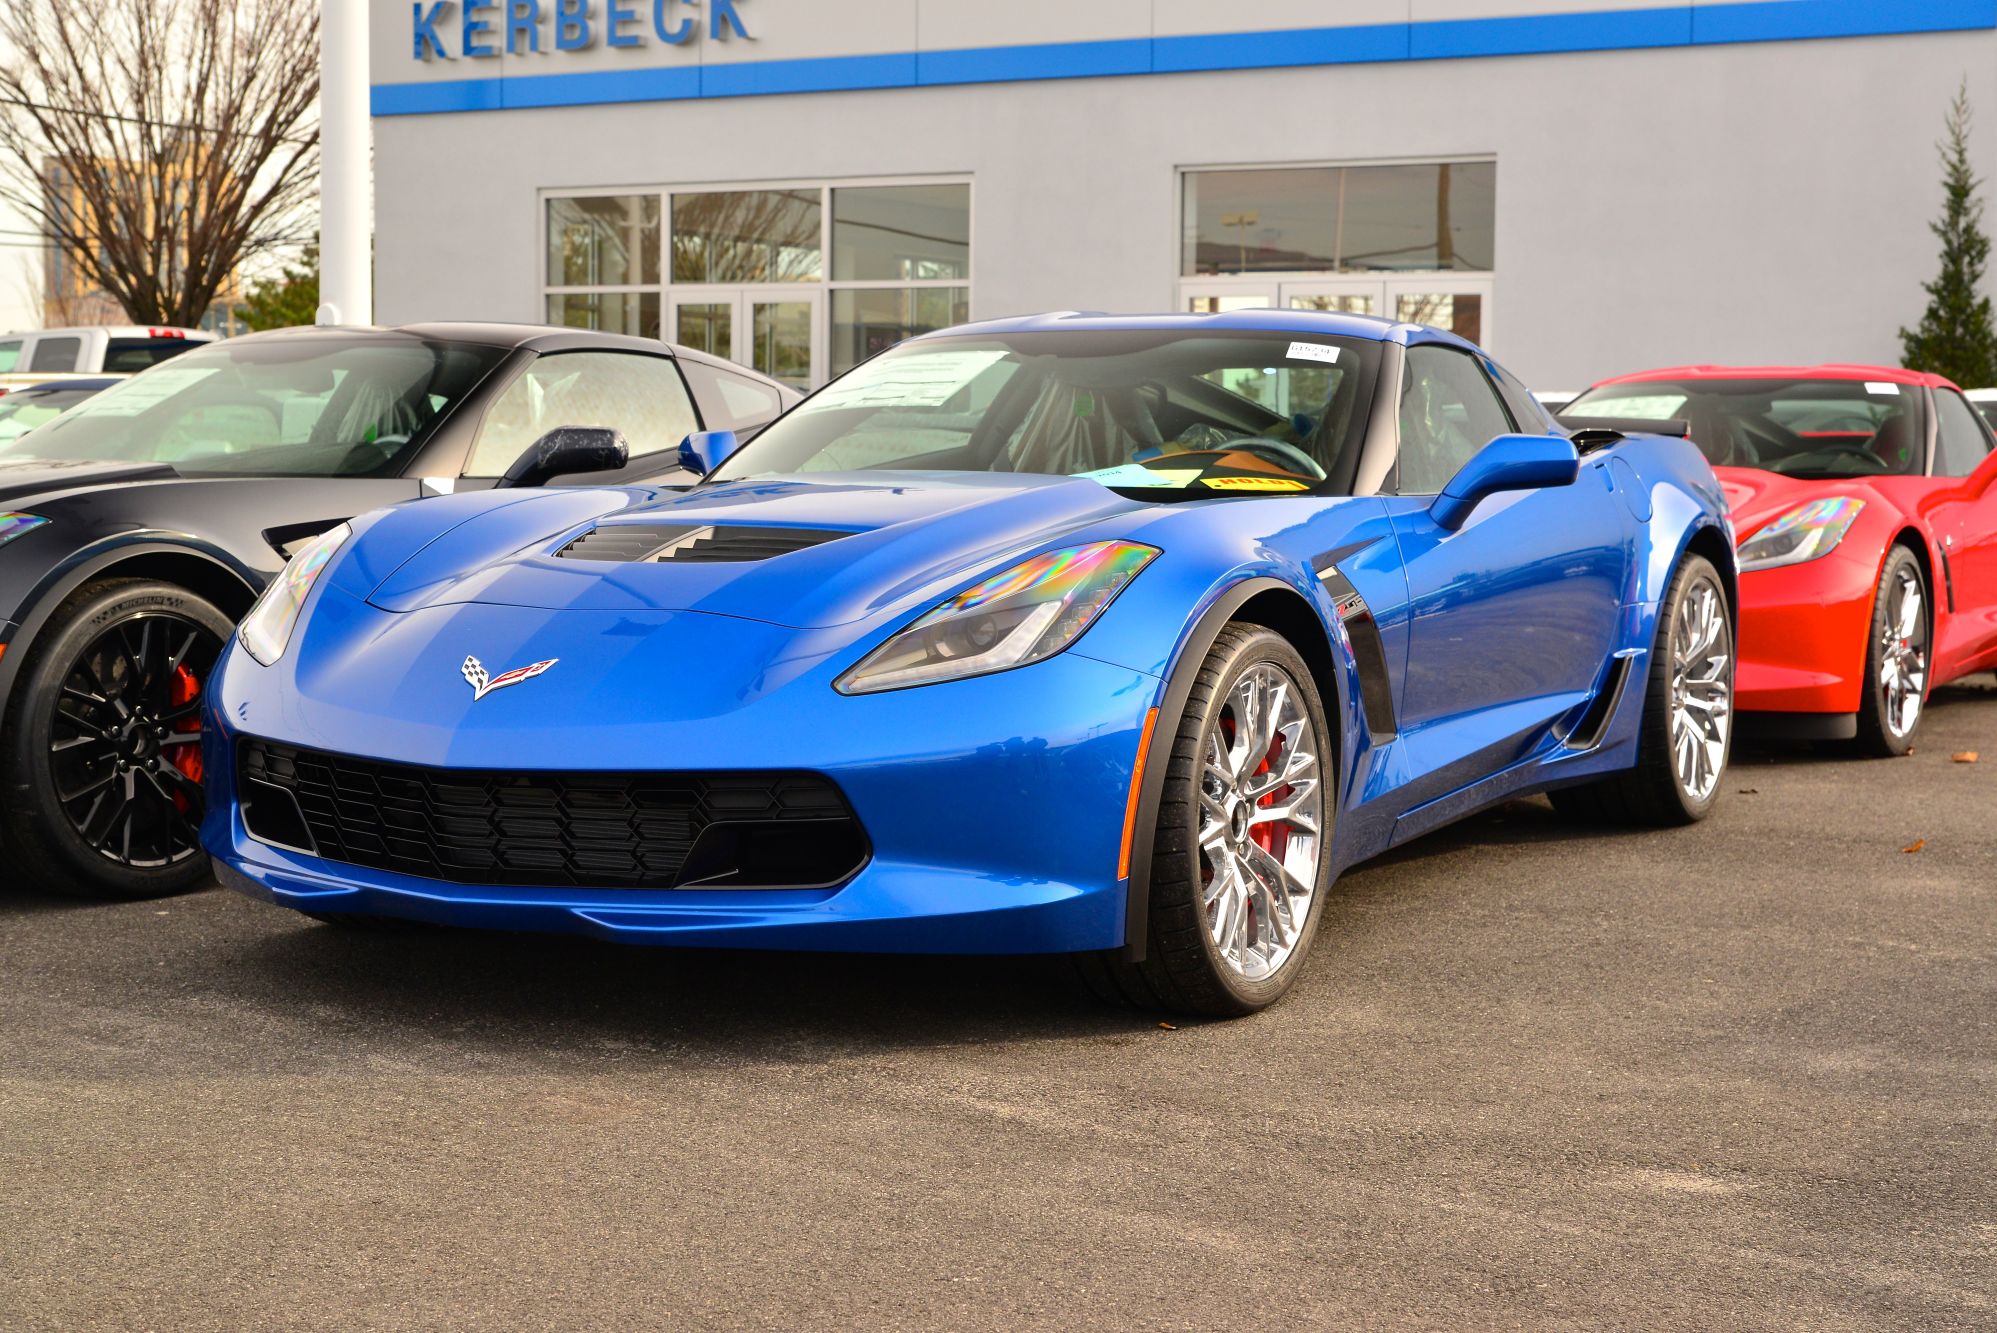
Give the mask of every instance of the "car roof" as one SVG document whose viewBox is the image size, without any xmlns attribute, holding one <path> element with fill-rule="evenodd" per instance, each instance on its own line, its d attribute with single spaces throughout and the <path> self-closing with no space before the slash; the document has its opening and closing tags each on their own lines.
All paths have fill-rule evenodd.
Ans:
<svg viewBox="0 0 1997 1333">
<path fill-rule="evenodd" d="M 438 321 L 395 326 L 321 325 L 296 326 L 244 335 L 231 341 L 354 337 L 391 338 L 465 343 L 505 349 L 524 348 L 539 351 L 615 348 L 656 354 L 677 352 L 676 348 L 662 340 L 576 328 L 496 322 Z"/>
<path fill-rule="evenodd" d="M 1176 313 L 1122 315 L 1072 311 L 1037 314 L 961 325 L 927 334 L 923 338 L 1051 332 L 1167 331 L 1193 333 L 1209 330 L 1315 334 L 1378 341 L 1396 341 L 1403 331 L 1419 331 L 1425 336 L 1470 348 L 1474 345 L 1442 330 L 1364 315 L 1269 308 L 1255 308 L 1208 314 Z"/>
<path fill-rule="evenodd" d="M 1631 383 L 1736 379 L 1765 379 L 1811 381 L 1867 381 L 1940 388 L 1957 388 L 1953 382 L 1942 376 L 1893 367 L 1857 364 L 1832 363 L 1810 366 L 1769 366 L 1759 367 L 1696 365 L 1643 371 L 1602 380 L 1592 387 Z"/>
</svg>

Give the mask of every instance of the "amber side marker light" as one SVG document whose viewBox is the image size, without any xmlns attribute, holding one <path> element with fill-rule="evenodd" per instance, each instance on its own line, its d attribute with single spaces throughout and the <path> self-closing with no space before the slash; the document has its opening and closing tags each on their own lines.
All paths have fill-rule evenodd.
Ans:
<svg viewBox="0 0 1997 1333">
<path fill-rule="evenodd" d="M 1122 834 L 1118 872 L 1118 880 L 1129 878 L 1134 831 L 1148 755 L 1159 710 L 1154 707 L 1148 711 L 1143 725 L 1126 805 L 1126 815 Z"/>
</svg>

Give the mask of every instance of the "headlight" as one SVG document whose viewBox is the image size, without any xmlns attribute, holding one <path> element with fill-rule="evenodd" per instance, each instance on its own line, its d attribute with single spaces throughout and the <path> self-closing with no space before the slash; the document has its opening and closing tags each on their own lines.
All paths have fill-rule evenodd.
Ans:
<svg viewBox="0 0 1997 1333">
<path fill-rule="evenodd" d="M 343 523 L 316 537 L 297 550 L 279 576 L 265 589 L 238 630 L 238 637 L 247 652 L 265 666 L 273 665 L 285 649 L 304 602 L 319 575 L 351 533 L 350 525 Z"/>
<path fill-rule="evenodd" d="M 1049 552 L 1026 560 L 945 602 L 888 640 L 835 684 L 845 694 L 871 693 L 996 672 L 1036 662 L 1061 651 L 1085 631 L 1129 581 L 1160 553 L 1156 548 L 1128 542 L 1106 541 Z"/>
<path fill-rule="evenodd" d="M 34 529 L 47 524 L 50 520 L 30 514 L 13 512 L 0 512 L 0 546 Z"/>
<path fill-rule="evenodd" d="M 1841 496 L 1817 500 L 1792 509 L 1742 542 L 1737 552 L 1740 571 L 1780 567 L 1802 563 L 1824 556 L 1839 544 L 1865 505 L 1863 500 Z"/>
</svg>

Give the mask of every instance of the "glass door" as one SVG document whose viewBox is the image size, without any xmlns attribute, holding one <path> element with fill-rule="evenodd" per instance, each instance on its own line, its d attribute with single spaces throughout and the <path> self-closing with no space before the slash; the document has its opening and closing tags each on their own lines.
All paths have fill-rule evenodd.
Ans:
<svg viewBox="0 0 1997 1333">
<path fill-rule="evenodd" d="M 1426 324 L 1442 328 L 1488 348 L 1492 339 L 1492 297 L 1494 282 L 1488 278 L 1458 278 L 1446 275 L 1388 280 L 1385 284 L 1387 308 L 1381 312 L 1401 322 Z"/>
<path fill-rule="evenodd" d="M 1216 314 L 1246 309 L 1270 308 L 1277 305 L 1277 289 L 1275 284 L 1243 283 L 1239 281 L 1220 281 L 1211 283 L 1189 282 L 1180 284 L 1180 309 L 1191 313 Z"/>
<path fill-rule="evenodd" d="M 822 290 L 801 290 L 794 285 L 744 289 L 737 324 L 737 350 L 733 359 L 806 393 L 824 379 L 825 345 Z"/>
<path fill-rule="evenodd" d="M 1336 280 L 1284 283 L 1281 288 L 1281 302 L 1284 309 L 1364 315 L 1383 315 L 1385 308 L 1385 283 L 1377 279 L 1343 279 Z"/>
<path fill-rule="evenodd" d="M 734 338 L 738 320 L 739 293 L 731 289 L 695 288 L 675 288 L 671 294 L 672 311 L 666 334 L 667 339 L 725 359 L 736 359 Z"/>
<path fill-rule="evenodd" d="M 790 285 L 742 288 L 682 287 L 672 289 L 671 340 L 742 364 L 805 392 L 824 378 L 823 292 Z"/>
</svg>

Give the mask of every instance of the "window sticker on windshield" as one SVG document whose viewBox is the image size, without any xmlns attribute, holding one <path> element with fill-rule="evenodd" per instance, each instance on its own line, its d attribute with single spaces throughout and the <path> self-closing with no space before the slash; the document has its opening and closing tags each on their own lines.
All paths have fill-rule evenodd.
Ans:
<svg viewBox="0 0 1997 1333">
<path fill-rule="evenodd" d="M 1865 387 L 1868 394 L 1888 396 L 1898 396 L 1900 389 L 1897 384 L 1889 382 L 1867 382 Z"/>
<path fill-rule="evenodd" d="M 1200 469 L 1151 468 L 1141 464 L 1126 464 L 1115 467 L 1077 474 L 1107 487 L 1150 488 L 1182 488 L 1190 485 L 1200 477 Z"/>
<path fill-rule="evenodd" d="M 1340 351 L 1337 347 L 1301 342 L 1291 342 L 1287 353 L 1288 359 L 1320 362 L 1329 364 L 1338 361 Z"/>
<path fill-rule="evenodd" d="M 215 374 L 217 368 L 180 368 L 167 366 L 152 369 L 79 404 L 79 415 L 116 416 L 136 416 Z"/>
<path fill-rule="evenodd" d="M 810 401 L 813 410 L 844 409 L 864 407 L 940 407 L 1009 353 L 1003 349 L 973 351 L 921 353 L 901 356 L 866 367 L 824 389 Z"/>
<path fill-rule="evenodd" d="M 1275 477 L 1220 476 L 1205 478 L 1204 485 L 1211 489 L 1265 492 L 1301 492 L 1309 489 L 1309 484 L 1296 479 Z"/>
</svg>

